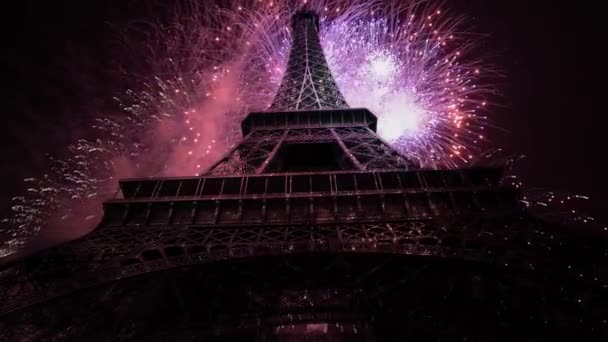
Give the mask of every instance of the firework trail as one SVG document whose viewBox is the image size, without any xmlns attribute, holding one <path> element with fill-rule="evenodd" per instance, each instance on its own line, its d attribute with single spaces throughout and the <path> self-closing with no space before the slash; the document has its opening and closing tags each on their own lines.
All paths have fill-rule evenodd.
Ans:
<svg viewBox="0 0 608 342">
<path fill-rule="evenodd" d="M 587 205 L 590 197 L 584 194 L 559 191 L 552 189 L 528 187 L 519 175 L 517 168 L 527 156 L 519 154 L 505 154 L 504 150 L 498 148 L 486 151 L 476 156 L 470 163 L 472 167 L 502 167 L 504 172 L 502 181 L 503 185 L 521 192 L 520 201 L 523 208 L 536 217 L 552 223 L 594 231 L 608 231 L 608 226 L 594 217 L 587 214 L 588 210 Z"/>
<path fill-rule="evenodd" d="M 49 157 L 49 172 L 39 177 L 26 179 L 27 194 L 13 198 L 13 215 L 3 221 L 4 234 L 8 239 L 0 249 L 0 257 L 15 253 L 37 238 L 49 244 L 83 235 L 95 226 L 101 213 L 101 201 L 114 195 L 117 179 L 122 177 L 181 176 L 199 174 L 240 138 L 239 122 L 248 111 L 267 109 L 278 87 L 287 62 L 291 41 L 290 18 L 298 9 L 312 9 L 321 14 L 321 41 L 336 80 L 351 107 L 368 107 L 379 117 L 379 133 L 399 151 L 428 168 L 453 167 L 467 164 L 478 154 L 486 125 L 484 106 L 494 92 L 487 80 L 495 71 L 472 56 L 476 41 L 473 35 L 466 32 L 462 19 L 424 1 L 403 2 L 396 0 L 298 0 L 252 0 L 248 1 L 194 1 L 184 5 L 176 5 L 167 19 L 136 23 L 127 28 L 121 28 L 121 46 L 130 49 L 133 62 L 123 61 L 116 71 L 134 85 L 116 100 L 123 109 L 118 113 L 101 115 L 91 124 L 96 133 L 69 146 L 66 159 Z"/>
</svg>

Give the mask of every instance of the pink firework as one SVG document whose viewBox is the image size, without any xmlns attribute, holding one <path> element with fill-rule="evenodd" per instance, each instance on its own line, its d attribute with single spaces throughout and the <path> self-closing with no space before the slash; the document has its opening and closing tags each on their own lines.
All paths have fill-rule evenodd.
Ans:
<svg viewBox="0 0 608 342">
<path fill-rule="evenodd" d="M 287 62 L 291 40 L 289 22 L 291 15 L 301 8 L 312 9 L 321 14 L 321 41 L 331 69 L 348 103 L 353 107 L 369 107 L 379 118 L 379 134 L 405 155 L 427 168 L 455 167 L 467 164 L 476 156 L 485 137 L 487 99 L 494 93 L 489 79 L 497 74 L 492 67 L 471 56 L 477 40 L 463 28 L 463 19 L 427 2 L 375 1 L 285 1 L 224 2 L 214 11 L 201 11 L 195 5 L 175 15 L 176 22 L 186 19 L 198 23 L 196 31 L 176 32 L 171 29 L 159 33 L 159 37 L 187 43 L 176 50 L 188 50 L 187 59 L 180 59 L 181 54 L 165 51 L 189 70 L 205 70 L 208 79 L 199 82 L 208 97 L 230 107 L 235 123 L 250 110 L 263 110 L 268 107 L 278 87 Z M 189 25 L 179 24 L 174 27 L 185 28 Z M 234 135 L 231 144 L 239 137 Z"/>
<path fill-rule="evenodd" d="M 379 134 L 405 155 L 417 159 L 421 166 L 433 168 L 452 167 L 467 164 L 480 150 L 479 144 L 484 138 L 485 117 L 484 110 L 487 98 L 492 92 L 491 86 L 480 81 L 482 73 L 493 74 L 493 69 L 467 56 L 472 43 L 464 34 L 455 34 L 460 26 L 460 18 L 443 15 L 440 9 L 422 13 L 415 7 L 402 6 L 376 9 L 370 13 L 368 21 L 363 18 L 334 21 L 322 34 L 330 65 L 347 100 L 352 106 L 369 108 L 379 117 Z"/>
<path fill-rule="evenodd" d="M 14 197 L 13 215 L 4 221 L 9 239 L 0 248 L 0 257 L 14 253 L 35 236 L 50 243 L 76 237 L 85 233 L 96 225 L 101 209 L 101 201 L 113 195 L 119 177 L 180 176 L 199 174 L 240 138 L 239 122 L 248 111 L 267 109 L 278 87 L 287 62 L 291 41 L 290 16 L 302 8 L 316 10 L 321 16 L 321 41 L 333 73 L 348 103 L 353 107 L 368 107 L 379 117 L 379 134 L 405 155 L 418 161 L 422 167 L 434 168 L 460 166 L 474 158 L 484 137 L 485 116 L 483 108 L 493 88 L 485 81 L 494 71 L 469 55 L 476 40 L 462 28 L 462 17 L 447 14 L 446 10 L 421 1 L 407 2 L 395 0 L 272 0 L 244 1 L 193 1 L 187 6 L 174 7 L 168 19 L 143 23 L 120 30 L 124 48 L 133 58 L 132 62 L 121 60 L 119 71 L 132 86 L 118 101 L 122 107 L 121 113 L 99 113 L 94 125 L 96 136 L 77 141 L 66 149 L 65 158 L 49 158 L 49 174 L 27 179 L 27 195 Z"/>
</svg>

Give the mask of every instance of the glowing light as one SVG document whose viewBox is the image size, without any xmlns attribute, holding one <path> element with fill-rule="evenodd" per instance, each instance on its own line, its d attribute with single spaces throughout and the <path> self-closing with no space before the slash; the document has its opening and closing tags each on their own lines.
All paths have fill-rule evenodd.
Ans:
<svg viewBox="0 0 608 342">
<path fill-rule="evenodd" d="M 425 115 L 424 110 L 417 105 L 405 94 L 398 94 L 385 103 L 386 109 L 383 116 L 383 120 L 379 123 L 378 132 L 383 138 L 393 142 L 401 137 L 414 135 L 418 133 L 421 129 Z"/>
<path fill-rule="evenodd" d="M 369 65 L 369 70 L 372 77 L 377 80 L 381 81 L 385 81 L 395 76 L 395 74 L 397 67 L 394 61 L 390 56 L 383 55 L 379 55 L 372 58 Z"/>
<path fill-rule="evenodd" d="M 238 125 L 247 112 L 268 108 L 282 78 L 291 45 L 290 16 L 304 6 L 321 14 L 320 37 L 330 68 L 347 102 L 353 107 L 368 107 L 379 117 L 379 134 L 391 142 L 398 151 L 419 162 L 422 167 L 455 167 L 474 157 L 480 149 L 473 144 L 485 124 L 485 114 L 481 112 L 493 90 L 486 80 L 493 68 L 466 57 L 475 43 L 462 27 L 462 18 L 450 16 L 428 4 L 395 0 L 349 0 L 336 4 L 330 0 L 277 1 L 273 2 L 225 0 L 220 7 L 205 1 L 200 12 L 183 10 L 177 5 L 172 17 L 148 23 L 149 40 L 129 42 L 129 29 L 125 30 L 125 45 L 134 56 L 134 63 L 120 68 L 132 72 L 133 79 L 147 79 L 136 89 L 128 89 L 118 100 L 124 111 L 113 116 L 102 112 L 94 126 L 101 138 L 81 139 L 69 146 L 63 159 L 50 157 L 47 175 L 27 181 L 28 195 L 13 198 L 13 215 L 5 221 L 11 226 L 8 235 L 15 237 L 0 248 L 0 256 L 16 249 L 30 236 L 43 229 L 51 217 L 69 217 L 77 203 L 86 203 L 88 207 L 102 208 L 100 202 L 115 193 L 116 179 L 127 176 L 154 176 L 196 174 L 241 138 Z M 138 75 L 137 70 L 143 64 L 151 67 Z M 139 38 L 140 26 L 132 30 Z"/>
</svg>

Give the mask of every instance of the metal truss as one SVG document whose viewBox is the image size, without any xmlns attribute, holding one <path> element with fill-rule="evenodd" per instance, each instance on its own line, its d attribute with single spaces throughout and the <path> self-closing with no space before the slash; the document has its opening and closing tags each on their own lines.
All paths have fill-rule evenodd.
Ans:
<svg viewBox="0 0 608 342">
<path fill-rule="evenodd" d="M 537 323 L 542 341 L 548 332 L 575 326 L 592 335 L 606 331 L 608 278 L 606 242 L 603 236 L 581 234 L 531 218 L 518 203 L 518 192 L 501 184 L 502 169 L 420 170 L 375 134 L 377 119 L 368 109 L 349 109 L 329 70 L 318 39 L 318 15 L 302 11 L 292 19 L 294 41 L 285 75 L 271 108 L 279 112 L 251 113 L 242 123 L 243 141 L 199 177 L 120 180 L 120 196 L 104 203 L 104 217 L 98 228 L 83 238 L 53 248 L 0 269 L 0 340 L 96 340 L 96 332 L 108 329 L 107 340 L 137 340 L 150 330 L 160 335 L 147 316 L 160 302 L 167 306 L 157 316 L 170 321 L 178 313 L 188 315 L 166 329 L 184 334 L 166 340 L 203 340 L 201 336 L 239 330 L 269 335 L 257 341 L 298 340 L 297 326 L 302 322 L 334 322 L 334 331 L 366 327 L 373 315 L 381 331 L 415 340 L 439 332 L 455 333 L 462 341 L 469 331 L 477 331 L 477 340 L 511 329 L 510 322 Z M 315 148 L 338 160 L 337 167 L 317 172 L 286 172 L 275 165 L 298 145 Z M 582 301 L 600 304 L 593 312 L 577 307 Z M 454 314 L 455 308 L 471 308 L 475 314 Z M 285 326 L 284 337 L 274 336 Z"/>
<path fill-rule="evenodd" d="M 286 143 L 336 143 L 340 148 L 344 157 L 349 159 L 357 170 L 409 170 L 413 164 L 399 154 L 367 127 L 339 127 L 337 128 L 307 128 L 276 130 L 254 131 L 244 138 L 240 144 L 217 163 L 211 166 L 205 174 L 221 176 L 234 175 L 261 174 L 266 173 L 266 168 L 273 160 L 280 148 Z"/>
<path fill-rule="evenodd" d="M 270 108 L 271 111 L 294 110 L 314 110 L 330 108 L 344 108 L 348 107 L 334 79 L 328 66 L 319 41 L 318 32 L 318 15 L 311 12 L 302 12 L 294 16 L 292 25 L 294 40 L 285 74 L 276 96 Z"/>
<path fill-rule="evenodd" d="M 282 327 L 327 321 L 337 327 L 371 328 L 398 342 L 405 337 L 430 336 L 436 340 L 453 339 L 476 336 L 475 341 L 496 341 L 496 333 L 520 334 L 523 341 L 539 341 L 538 337 L 563 336 L 573 337 L 582 333 L 590 341 L 600 341 L 605 331 L 601 326 L 601 305 L 607 298 L 595 297 L 597 318 L 566 326 L 559 316 L 579 311 L 552 289 L 560 286 L 534 273 L 511 270 L 507 272 L 494 272 L 492 268 L 469 263 L 438 262 L 432 258 L 415 258 L 403 256 L 353 254 L 331 255 L 327 254 L 301 255 L 291 253 L 269 258 L 235 260 L 231 262 L 210 263 L 196 267 L 149 273 L 81 291 L 71 296 L 64 296 L 49 303 L 44 310 L 33 308 L 4 316 L 0 324 L 0 339 L 9 341 L 61 339 L 101 341 L 149 340 L 143 337 L 153 336 L 160 340 L 205 340 L 212 336 L 220 336 L 226 341 L 243 341 L 237 337 L 245 331 L 253 337 L 261 332 L 272 341 L 271 335 Z M 518 282 L 511 282 L 514 275 L 518 277 Z"/>
<path fill-rule="evenodd" d="M 412 163 L 400 155 L 391 147 L 385 142 L 380 139 L 373 131 L 366 127 L 352 127 L 348 128 L 336 128 L 331 130 L 335 138 L 350 157 L 358 168 L 364 170 L 374 170 L 409 169 Z"/>
<path fill-rule="evenodd" d="M 487 263 L 523 269 L 537 268 L 562 274 L 564 263 L 552 263 L 551 253 L 562 250 L 561 241 L 568 240 L 557 233 L 546 234 L 539 223 L 525 216 L 515 203 L 516 194 L 500 186 L 500 169 L 472 169 L 468 170 L 438 171 L 434 170 L 283 174 L 273 175 L 130 180 L 121 182 L 122 196 L 106 203 L 104 219 L 99 228 L 80 240 L 61 246 L 37 256 L 35 264 L 26 263 L 4 270 L 0 279 L 0 313 L 10 311 L 80 289 L 119 279 L 161 270 L 220 260 L 299 253 L 372 254 L 406 255 Z M 305 129 L 276 133 L 282 140 L 307 138 L 331 139 L 338 135 L 348 142 L 367 131 L 356 129 L 331 130 L 321 129 Z M 578 265 L 572 275 L 585 274 L 605 282 L 602 268 L 592 263 Z M 264 143 L 264 136 L 253 132 L 250 137 L 252 145 Z M 593 242 L 581 240 L 580 247 Z M 276 147 L 266 149 L 269 155 Z"/>
<path fill-rule="evenodd" d="M 465 207 L 474 204 L 479 208 L 489 209 L 488 204 L 498 201 L 510 202 L 513 208 L 517 201 L 513 190 L 501 186 L 502 169 L 498 168 L 476 168 L 440 171 L 432 170 L 415 170 L 407 171 L 399 169 L 393 170 L 313 172 L 297 172 L 282 174 L 212 176 L 173 178 L 151 178 L 120 180 L 121 191 L 115 199 L 106 202 L 106 218 L 115 217 L 113 205 L 119 203 L 125 204 L 147 202 L 172 202 L 231 199 L 274 198 L 320 197 L 343 196 L 385 195 L 427 193 L 430 197 L 434 193 L 470 193 L 450 200 L 455 207 Z M 324 139 L 334 139 L 329 135 L 318 135 Z M 293 139 L 300 139 L 300 134 L 294 134 Z M 453 211 L 445 211 L 446 215 Z M 440 204 L 436 201 L 435 206 Z"/>
<path fill-rule="evenodd" d="M 224 226 L 178 226 L 106 227 L 97 230 L 79 241 L 53 250 L 33 268 L 23 265 L 6 270 L 0 286 L 1 314 L 81 289 L 146 273 L 221 260 L 280 255 L 328 253 L 349 255 L 356 254 L 405 255 L 492 264 L 507 270 L 530 270 L 531 265 L 547 271 L 555 270 L 556 274 L 563 274 L 565 270 L 553 263 L 551 252 L 541 252 L 537 249 L 526 250 L 516 244 L 544 246 L 541 250 L 559 249 L 558 239 L 543 234 L 541 230 L 533 230 L 525 220 L 511 222 L 503 217 L 481 220 L 464 217 L 451 223 L 436 219 L 422 221 L 401 221 L 302 225 Z M 587 274 L 588 279 L 601 276 L 601 270 L 592 265 L 580 265 L 571 277 L 573 281 L 580 281 L 579 273 Z M 504 242 L 510 239 L 518 242 L 509 248 L 503 248 Z M 509 226 L 508 232 L 499 228 Z"/>
<path fill-rule="evenodd" d="M 205 174 L 212 175 L 229 175 L 252 174 L 259 174 L 263 170 L 263 166 L 267 164 L 274 155 L 281 144 L 287 132 L 288 131 L 270 131 L 262 133 L 255 131 L 243 139 L 243 141 L 215 164 L 211 166 Z"/>
</svg>

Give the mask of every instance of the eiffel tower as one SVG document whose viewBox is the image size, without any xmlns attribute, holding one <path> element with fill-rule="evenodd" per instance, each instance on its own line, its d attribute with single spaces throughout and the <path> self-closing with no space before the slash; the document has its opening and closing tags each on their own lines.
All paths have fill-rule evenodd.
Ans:
<svg viewBox="0 0 608 342">
<path fill-rule="evenodd" d="M 318 39 L 319 17 L 313 12 L 301 11 L 292 20 L 294 41 L 286 73 L 270 111 L 250 113 L 242 122 L 243 141 L 199 177 L 130 179 L 120 180 L 120 196 L 105 202 L 103 222 L 89 235 L 0 267 L 0 341 L 451 341 L 489 341 L 606 340 L 608 312 L 607 238 L 601 232 L 583 231 L 538 220 L 521 208 L 518 190 L 503 184 L 502 168 L 472 168 L 453 170 L 425 170 L 395 151 L 376 134 L 376 117 L 366 109 L 348 108 L 328 68 Z"/>
</svg>

